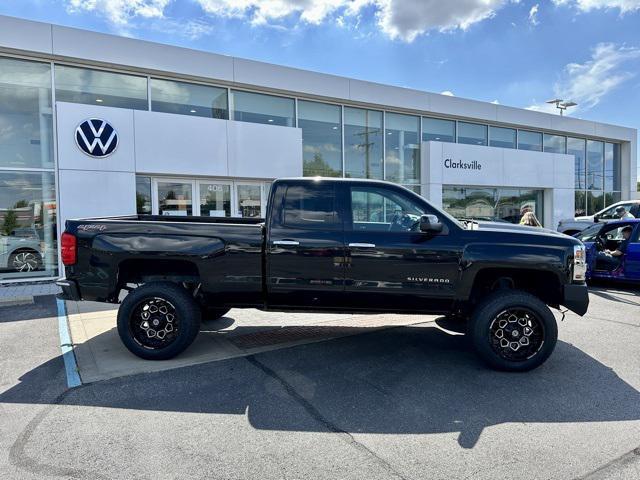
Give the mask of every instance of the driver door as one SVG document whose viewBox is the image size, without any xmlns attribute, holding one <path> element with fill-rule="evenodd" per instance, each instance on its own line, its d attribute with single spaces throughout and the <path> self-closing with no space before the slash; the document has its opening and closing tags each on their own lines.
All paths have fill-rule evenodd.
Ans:
<svg viewBox="0 0 640 480">
<path fill-rule="evenodd" d="M 355 309 L 366 309 L 418 311 L 438 310 L 453 299 L 458 269 L 459 255 L 446 224 L 441 234 L 419 232 L 418 223 L 421 214 L 434 213 L 427 204 L 399 187 L 353 183 L 347 185 L 345 235 L 346 256 L 345 289 L 349 306 Z"/>
</svg>

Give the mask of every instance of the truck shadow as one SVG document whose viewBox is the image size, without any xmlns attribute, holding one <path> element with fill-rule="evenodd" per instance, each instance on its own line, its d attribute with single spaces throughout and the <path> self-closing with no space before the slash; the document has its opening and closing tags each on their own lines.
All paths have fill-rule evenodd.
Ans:
<svg viewBox="0 0 640 480">
<path fill-rule="evenodd" d="M 63 405 L 92 406 L 141 410 L 245 415 L 253 428 L 267 430 L 354 433 L 409 434 L 458 433 L 458 444 L 464 448 L 474 448 L 485 428 L 505 423 L 615 422 L 640 420 L 640 392 L 624 381 L 611 369 L 570 344 L 561 341 L 548 362 L 537 370 L 523 374 L 500 373 L 486 369 L 470 351 L 464 336 L 448 335 L 434 327 L 404 327 L 216 362 L 154 373 L 118 378 L 87 385 L 67 392 L 57 403 Z M 53 369 L 60 370 L 60 359 L 56 358 L 23 375 L 19 384 L 0 394 L 0 403 L 46 403 L 36 393 Z"/>
</svg>

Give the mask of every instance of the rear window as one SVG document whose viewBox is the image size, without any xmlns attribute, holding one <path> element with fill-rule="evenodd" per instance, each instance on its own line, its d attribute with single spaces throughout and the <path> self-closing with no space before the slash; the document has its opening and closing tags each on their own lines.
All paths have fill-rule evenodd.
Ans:
<svg viewBox="0 0 640 480">
<path fill-rule="evenodd" d="M 336 229 L 341 226 L 335 204 L 335 197 L 333 185 L 322 184 L 318 185 L 294 185 L 287 188 L 285 195 L 283 224 L 288 227 L 308 229 Z"/>
</svg>

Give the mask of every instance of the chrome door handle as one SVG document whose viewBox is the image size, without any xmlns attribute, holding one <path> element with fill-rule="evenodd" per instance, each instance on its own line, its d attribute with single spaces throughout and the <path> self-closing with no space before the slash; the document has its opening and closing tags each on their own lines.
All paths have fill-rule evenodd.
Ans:
<svg viewBox="0 0 640 480">
<path fill-rule="evenodd" d="M 367 243 L 349 243 L 348 246 L 354 248 L 375 248 L 376 246 L 375 244 Z"/>
<path fill-rule="evenodd" d="M 301 243 L 299 241 L 287 240 L 279 240 L 273 242 L 273 245 L 280 246 L 297 246 Z"/>
</svg>

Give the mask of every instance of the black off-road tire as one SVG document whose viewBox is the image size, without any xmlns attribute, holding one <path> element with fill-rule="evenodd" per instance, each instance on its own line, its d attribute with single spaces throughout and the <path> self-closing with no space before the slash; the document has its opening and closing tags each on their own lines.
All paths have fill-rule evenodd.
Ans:
<svg viewBox="0 0 640 480">
<path fill-rule="evenodd" d="M 223 308 L 207 307 L 205 306 L 201 308 L 202 321 L 204 322 L 217 320 L 221 318 L 227 314 L 230 310 L 230 308 Z"/>
<path fill-rule="evenodd" d="M 546 304 L 532 294 L 516 290 L 500 290 L 494 292 L 478 305 L 472 316 L 468 326 L 469 339 L 479 357 L 488 365 L 496 370 L 516 372 L 522 372 L 534 369 L 546 361 L 556 347 L 558 332 L 556 319 Z M 528 337 L 526 346 L 520 345 L 524 336 Z M 501 346 L 506 342 L 510 342 L 509 346 Z M 518 350 L 513 352 L 512 343 Z M 515 316 L 516 322 L 511 322 Z"/>
<path fill-rule="evenodd" d="M 200 329 L 201 317 L 200 308 L 188 291 L 181 286 L 171 282 L 153 282 L 142 285 L 131 292 L 124 298 L 118 312 L 117 321 L 118 333 L 126 348 L 139 357 L 150 360 L 164 360 L 173 358 L 188 348 L 195 339 Z M 155 332 L 152 338 L 145 338 L 145 331 L 141 325 L 145 322 L 143 317 L 145 306 L 154 305 L 159 305 L 171 313 L 159 314 L 162 318 L 157 319 L 159 323 L 158 327 L 163 327 L 164 337 L 161 341 Z M 147 322 L 147 330 L 155 327 Z M 166 333 L 170 324 L 172 332 Z M 162 344 L 163 340 L 167 338 L 167 344 Z M 150 322 L 155 320 L 152 316 Z M 169 316 L 173 317 L 170 321 Z"/>
</svg>

